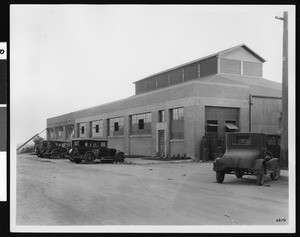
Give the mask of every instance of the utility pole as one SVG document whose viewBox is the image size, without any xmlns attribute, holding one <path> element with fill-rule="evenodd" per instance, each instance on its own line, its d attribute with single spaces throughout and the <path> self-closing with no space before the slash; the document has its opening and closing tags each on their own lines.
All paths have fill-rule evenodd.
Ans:
<svg viewBox="0 0 300 237">
<path fill-rule="evenodd" d="M 284 21 L 283 22 L 283 44 L 282 65 L 282 123 L 281 144 L 281 161 L 284 166 L 288 167 L 288 12 L 285 11 L 283 17 L 281 17 L 275 16 L 276 19 Z"/>
</svg>

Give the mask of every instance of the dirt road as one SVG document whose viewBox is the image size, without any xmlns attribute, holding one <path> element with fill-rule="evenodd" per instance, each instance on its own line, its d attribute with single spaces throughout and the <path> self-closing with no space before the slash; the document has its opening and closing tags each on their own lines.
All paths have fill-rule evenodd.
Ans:
<svg viewBox="0 0 300 237">
<path fill-rule="evenodd" d="M 72 163 L 66 159 L 53 160 L 49 159 L 42 159 L 32 155 L 19 155 L 17 159 L 17 186 L 16 225 L 23 225 L 235 225 L 253 225 L 286 224 L 288 220 L 288 179 L 273 181 L 267 176 L 264 186 L 256 186 L 256 176 L 244 176 L 241 180 L 232 175 L 227 175 L 223 184 L 216 183 L 215 174 L 212 170 L 212 163 L 191 163 L 137 165 L 131 164 L 78 164 Z M 276 222 L 277 218 L 286 219 L 285 223 Z"/>
</svg>

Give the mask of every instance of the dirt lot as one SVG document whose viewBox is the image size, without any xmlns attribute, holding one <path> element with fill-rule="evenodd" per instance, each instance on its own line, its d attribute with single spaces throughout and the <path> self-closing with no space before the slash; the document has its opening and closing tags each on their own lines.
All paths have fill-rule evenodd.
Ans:
<svg viewBox="0 0 300 237">
<path fill-rule="evenodd" d="M 188 162 L 184 163 L 164 163 L 154 164 L 148 163 L 138 164 L 132 159 L 126 164 L 105 164 L 101 163 L 89 164 L 75 164 L 66 159 L 53 160 L 49 159 L 42 159 L 32 155 L 18 155 L 17 160 L 17 182 L 16 225 L 23 225 L 270 225 L 277 225 L 288 224 L 288 183 L 287 176 L 275 182 L 266 176 L 265 186 L 256 186 L 256 176 L 245 176 L 241 179 L 237 179 L 234 175 L 227 175 L 223 184 L 217 184 L 211 163 Z M 286 219 L 286 222 L 276 223 L 277 218 Z"/>
</svg>

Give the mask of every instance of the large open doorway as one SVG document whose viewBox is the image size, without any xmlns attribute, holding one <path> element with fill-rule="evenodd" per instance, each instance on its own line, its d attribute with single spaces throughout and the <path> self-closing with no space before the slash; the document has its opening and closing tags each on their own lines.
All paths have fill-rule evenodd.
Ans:
<svg viewBox="0 0 300 237">
<path fill-rule="evenodd" d="M 239 112 L 240 114 L 239 108 L 218 107 L 206 106 L 205 109 L 205 125 L 206 123 L 205 130 L 206 128 L 205 135 L 205 139 L 207 140 L 208 152 L 208 157 L 211 161 L 216 154 L 224 152 L 225 146 L 225 137 L 227 132 L 234 132 L 239 131 Z"/>
</svg>

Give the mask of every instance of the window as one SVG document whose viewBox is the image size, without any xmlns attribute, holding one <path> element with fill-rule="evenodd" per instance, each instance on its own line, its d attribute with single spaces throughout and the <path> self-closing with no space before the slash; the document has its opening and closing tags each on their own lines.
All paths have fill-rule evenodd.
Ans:
<svg viewBox="0 0 300 237">
<path fill-rule="evenodd" d="M 157 76 L 157 88 L 161 88 L 165 87 L 169 85 L 169 77 L 168 73 L 163 73 L 165 74 L 161 74 Z"/>
<path fill-rule="evenodd" d="M 148 91 L 155 90 L 156 88 L 156 77 L 152 77 L 150 78 L 149 78 L 145 80 L 146 86 L 146 91 Z"/>
<path fill-rule="evenodd" d="M 145 113 L 141 114 L 131 115 L 131 135 L 144 134 L 151 134 L 152 114 L 150 113 Z"/>
<path fill-rule="evenodd" d="M 67 139 L 70 138 L 74 138 L 74 125 L 68 125 L 66 126 L 67 130 L 66 135 Z"/>
<path fill-rule="evenodd" d="M 233 145 L 251 145 L 252 143 L 252 137 L 250 136 L 238 136 L 234 137 L 233 141 Z"/>
<path fill-rule="evenodd" d="M 124 135 L 124 117 L 119 117 L 117 118 L 109 119 L 109 136 Z"/>
<path fill-rule="evenodd" d="M 171 139 L 184 139 L 184 119 L 183 108 L 174 108 L 176 109 L 171 109 Z"/>
<path fill-rule="evenodd" d="M 86 137 L 86 123 L 80 123 L 79 126 L 79 137 Z"/>
<path fill-rule="evenodd" d="M 92 124 L 92 137 L 103 137 L 103 120 L 96 120 L 98 121 L 93 121 Z"/>
<path fill-rule="evenodd" d="M 213 133 L 217 133 L 218 131 L 218 125 L 219 127 L 218 122 L 218 120 L 207 120 L 206 129 L 207 132 L 209 133 L 209 132 Z"/>
<path fill-rule="evenodd" d="M 165 120 L 165 116 L 164 112 L 166 112 L 164 110 L 160 110 L 159 112 L 158 110 L 158 122 L 164 122 Z"/>
<path fill-rule="evenodd" d="M 183 81 L 182 68 L 178 69 L 177 69 L 170 72 L 170 85 L 173 85 L 179 83 Z"/>
<path fill-rule="evenodd" d="M 57 127 L 56 129 L 57 139 L 63 139 L 63 127 Z"/>
<path fill-rule="evenodd" d="M 241 61 L 237 60 L 227 59 L 221 58 L 220 63 L 220 69 L 221 73 L 226 73 L 237 74 L 241 74 Z"/>
<path fill-rule="evenodd" d="M 187 65 L 189 66 L 184 67 L 184 80 L 187 81 L 193 79 L 198 78 L 198 63 L 194 63 L 196 64 Z"/>
<path fill-rule="evenodd" d="M 145 80 L 137 82 L 136 81 L 135 86 L 136 94 L 144 93 L 145 91 Z"/>
<path fill-rule="evenodd" d="M 262 77 L 262 64 L 260 63 L 248 62 L 244 61 L 243 64 L 243 74 L 246 75 L 260 77 Z"/>
<path fill-rule="evenodd" d="M 238 128 L 236 125 L 236 121 L 231 121 L 231 120 L 229 121 L 225 121 L 225 131 L 228 132 L 235 132 L 239 129 Z"/>
<path fill-rule="evenodd" d="M 211 57 L 213 58 L 206 59 L 200 62 L 200 77 L 213 74 L 218 73 L 218 61 L 217 57 Z"/>
</svg>

